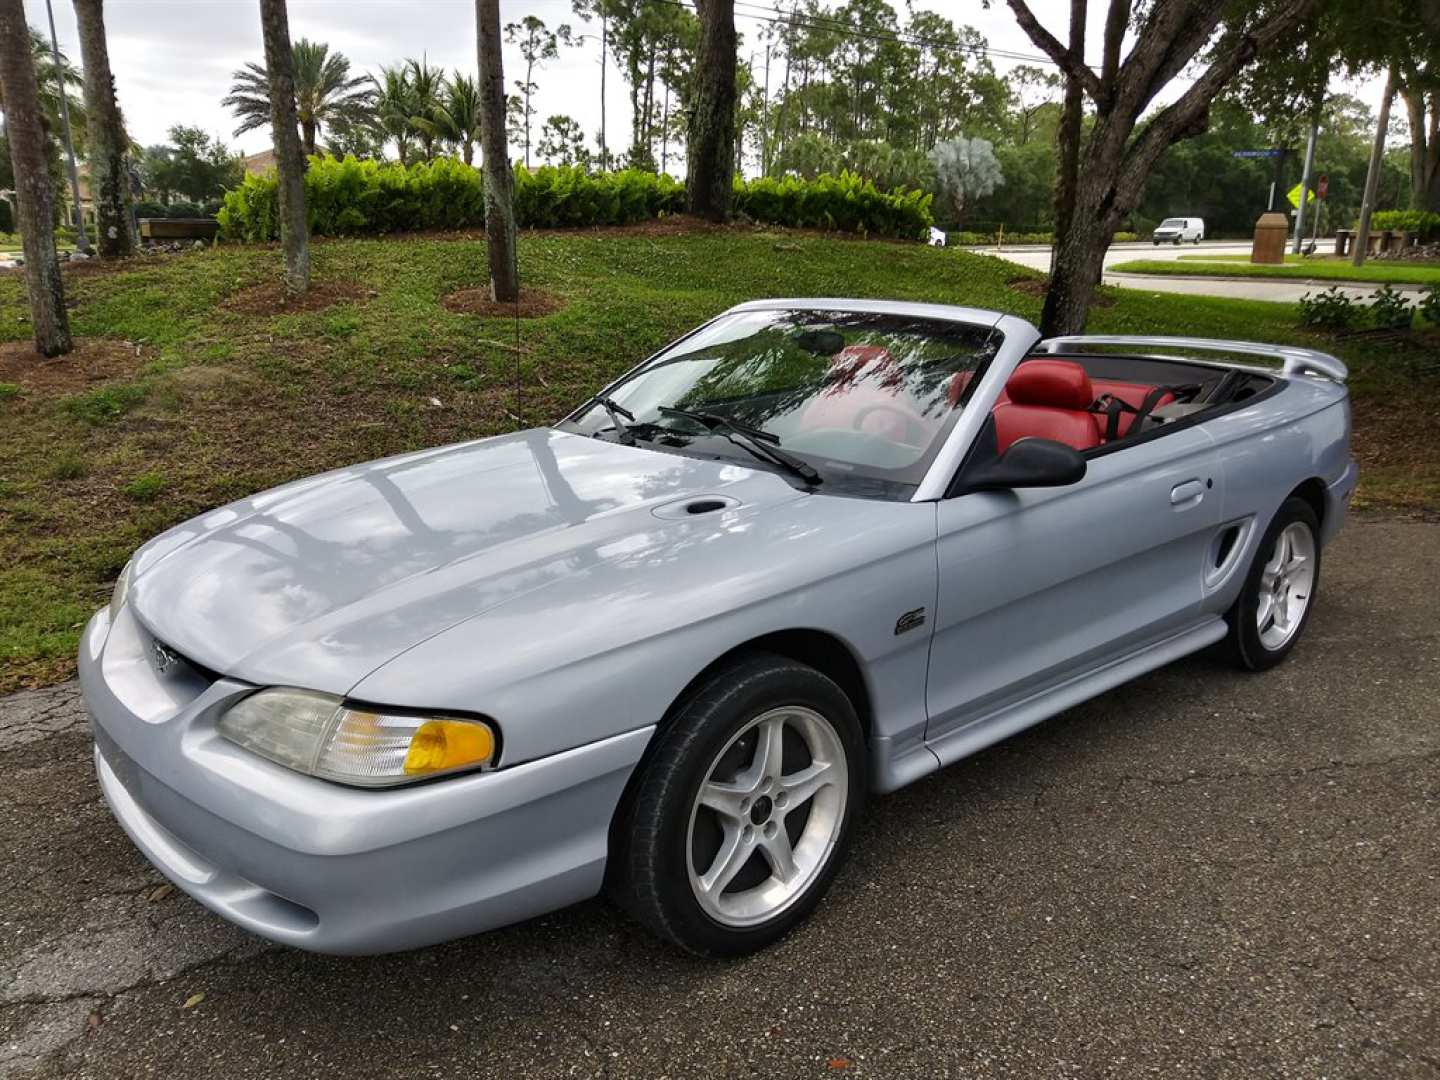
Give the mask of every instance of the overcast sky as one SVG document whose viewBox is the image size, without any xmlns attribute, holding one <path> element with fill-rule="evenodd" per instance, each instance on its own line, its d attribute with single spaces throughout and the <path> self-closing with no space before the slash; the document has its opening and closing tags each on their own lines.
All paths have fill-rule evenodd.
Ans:
<svg viewBox="0 0 1440 1080">
<path fill-rule="evenodd" d="M 234 119 L 220 104 L 236 67 L 263 56 L 257 0 L 104 0 L 111 60 L 121 106 L 133 135 L 144 145 L 163 141 L 168 128 L 176 124 L 194 125 L 221 136 L 233 147 L 250 153 L 269 146 L 268 128 L 233 137 Z M 375 71 L 402 58 L 426 55 L 432 64 L 472 72 L 476 64 L 474 3 L 470 0 L 288 0 L 292 36 L 324 41 L 346 55 L 357 73 Z M 593 143 L 600 117 L 598 39 L 562 52 L 537 78 L 537 123 L 555 112 L 579 119 Z M 915 4 L 977 28 L 994 48 L 1029 54 L 1037 52 L 1001 0 L 984 9 L 978 0 L 934 0 Z M 553 27 L 566 21 L 581 32 L 599 33 L 573 17 L 570 0 L 500 0 L 502 24 L 534 13 Z M 628 142 L 628 98 L 619 71 L 612 67 L 607 87 L 607 123 L 611 148 L 622 149 Z M 80 55 L 70 0 L 52 0 L 60 45 L 78 64 Z M 1032 9 L 1049 29 L 1062 37 L 1067 24 L 1069 0 L 1032 0 Z M 737 20 L 743 56 L 753 47 L 762 24 L 742 15 Z M 32 25 L 46 27 L 46 0 L 24 0 Z M 1377 81 L 1350 89 L 1376 108 L 1382 88 Z M 1098 56 L 1103 19 L 1095 13 L 1090 20 L 1091 54 Z M 512 46 L 506 49 L 507 84 L 519 73 L 520 58 Z M 996 67 L 1003 71 L 1016 61 L 996 58 Z M 1183 84 L 1171 84 L 1167 98 L 1183 90 Z"/>
</svg>

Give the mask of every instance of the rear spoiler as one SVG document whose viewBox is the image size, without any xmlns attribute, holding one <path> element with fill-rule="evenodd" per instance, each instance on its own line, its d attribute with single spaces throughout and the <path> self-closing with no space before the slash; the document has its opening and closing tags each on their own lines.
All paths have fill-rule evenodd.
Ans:
<svg viewBox="0 0 1440 1080">
<path fill-rule="evenodd" d="M 1051 353 L 1070 351 L 1088 345 L 1124 346 L 1138 348 L 1153 348 L 1157 347 L 1243 354 L 1261 356 L 1282 361 L 1282 375 L 1289 376 L 1304 374 L 1318 375 L 1343 384 L 1349 372 L 1344 363 L 1331 355 L 1298 347 L 1190 337 L 1111 335 L 1074 335 L 1044 339 L 1036 346 L 1036 350 Z"/>
</svg>

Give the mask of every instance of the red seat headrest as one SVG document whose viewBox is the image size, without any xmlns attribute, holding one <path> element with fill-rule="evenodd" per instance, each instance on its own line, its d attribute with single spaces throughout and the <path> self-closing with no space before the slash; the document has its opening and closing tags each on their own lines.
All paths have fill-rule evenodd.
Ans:
<svg viewBox="0 0 1440 1080">
<path fill-rule="evenodd" d="M 1083 367 L 1070 360 L 1026 360 L 1011 376 L 1006 387 L 1006 392 L 1011 401 L 1017 404 L 1079 410 L 1086 410 L 1096 400 L 1090 379 Z"/>
</svg>

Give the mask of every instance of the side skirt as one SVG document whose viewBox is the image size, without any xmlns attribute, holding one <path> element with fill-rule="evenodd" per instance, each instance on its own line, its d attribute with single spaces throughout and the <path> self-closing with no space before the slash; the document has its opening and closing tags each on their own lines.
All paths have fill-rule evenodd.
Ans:
<svg viewBox="0 0 1440 1080">
<path fill-rule="evenodd" d="M 1200 624 L 1002 708 L 959 729 L 947 733 L 882 764 L 874 776 L 874 790 L 883 792 L 895 790 L 1085 701 L 1223 639 L 1228 631 L 1222 616 L 1212 616 Z"/>
</svg>

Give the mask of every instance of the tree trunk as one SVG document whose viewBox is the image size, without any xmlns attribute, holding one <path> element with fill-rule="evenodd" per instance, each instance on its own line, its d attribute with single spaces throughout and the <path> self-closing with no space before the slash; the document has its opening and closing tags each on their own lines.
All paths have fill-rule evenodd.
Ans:
<svg viewBox="0 0 1440 1080">
<path fill-rule="evenodd" d="M 1411 184 L 1411 205 L 1416 209 L 1430 211 L 1440 210 L 1440 141 L 1437 137 L 1437 128 L 1440 124 L 1440 104 L 1436 99 L 1440 94 L 1430 93 L 1430 115 L 1427 123 L 1427 96 L 1424 86 L 1411 86 L 1407 84 L 1400 89 L 1406 104 L 1410 134 Z"/>
<path fill-rule="evenodd" d="M 304 153 L 307 158 L 317 153 L 317 124 L 313 119 L 300 121 L 301 139 Z"/>
<path fill-rule="evenodd" d="M 1114 230 L 1105 231 L 1100 221 L 1077 201 L 1064 238 L 1058 237 L 1052 258 L 1051 278 L 1046 291 L 1040 329 L 1046 337 L 1083 332 L 1088 311 L 1103 270 L 1104 257 Z"/>
<path fill-rule="evenodd" d="M 462 143 L 462 149 L 463 161 L 468 166 L 473 165 L 473 142 L 468 138 Z"/>
<path fill-rule="evenodd" d="M 1379 111 L 1368 167 L 1352 258 L 1353 266 L 1362 267 L 1366 261 L 1372 216 L 1376 200 L 1391 106 L 1396 87 L 1396 72 L 1392 65 L 1387 75 L 1387 80 Z"/>
<path fill-rule="evenodd" d="M 6 127 L 15 179 L 17 228 L 22 238 L 25 263 L 24 267 L 36 351 L 47 358 L 71 351 L 72 345 L 54 236 L 54 193 L 46 161 L 46 139 L 23 0 L 0 0 L 0 97 L 4 98 Z"/>
<path fill-rule="evenodd" d="M 1078 78 L 1070 74 L 1066 80 L 1061 118 L 1057 130 L 1057 178 L 1055 190 L 1055 208 L 1054 245 L 1052 249 L 1051 270 L 1053 276 L 1058 262 L 1058 251 L 1068 232 L 1074 209 L 1083 114 L 1082 88 Z M 1077 63 L 1083 64 L 1087 0 L 1072 0 L 1069 30 L 1069 50 Z M 1044 310 L 1049 311 L 1050 302 L 1048 293 Z"/>
<path fill-rule="evenodd" d="M 531 159 L 531 96 L 534 60 L 527 62 L 523 104 L 524 161 L 526 169 L 530 169 Z"/>
<path fill-rule="evenodd" d="M 310 267 L 304 181 L 306 162 L 298 134 L 293 54 L 285 0 L 260 0 L 263 39 L 270 94 L 273 141 L 277 165 L 281 239 L 285 263 L 284 286 L 291 295 L 303 294 L 308 288 Z"/>
<path fill-rule="evenodd" d="M 516 228 L 513 191 L 513 174 L 509 165 L 506 141 L 503 62 L 498 0 L 476 0 L 480 89 L 480 119 L 486 213 L 486 229 L 492 299 L 503 302 L 519 300 L 519 283 L 516 256 Z"/>
<path fill-rule="evenodd" d="M 130 217 L 130 185 L 126 159 L 126 142 L 108 57 L 107 41 L 101 0 L 74 0 L 82 55 L 84 96 L 88 115 L 88 142 L 91 192 L 97 218 L 98 250 L 101 257 L 116 258 L 131 255 L 133 248 Z"/>
<path fill-rule="evenodd" d="M 695 101 L 687 138 L 687 198 L 690 212 L 713 221 L 723 221 L 728 217 L 732 197 L 736 99 L 737 43 L 734 16 L 734 0 L 697 0 L 700 30 L 696 64 L 697 68 Z"/>
</svg>

